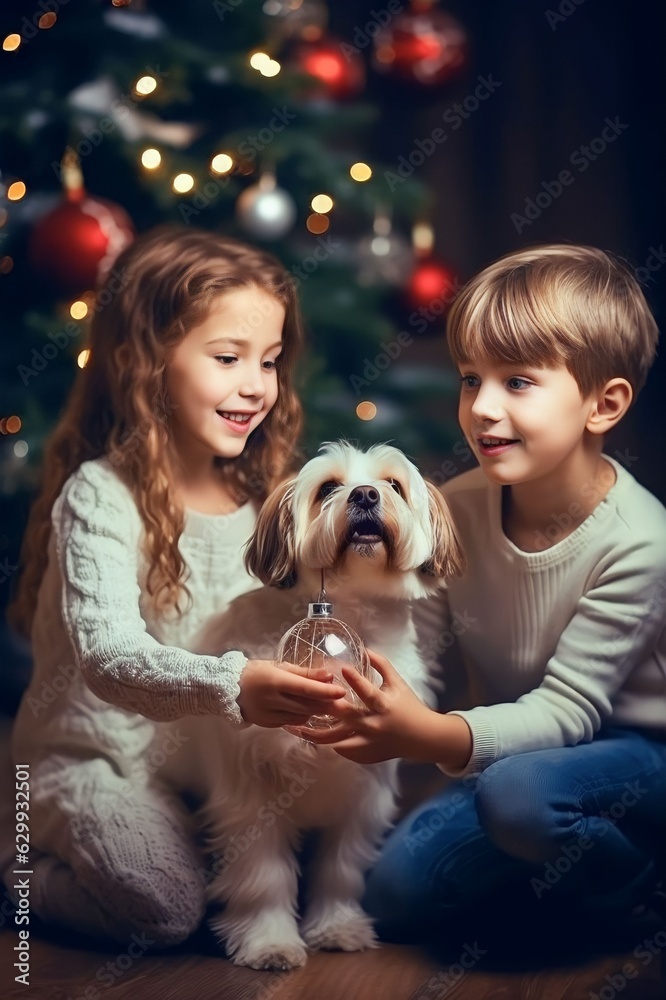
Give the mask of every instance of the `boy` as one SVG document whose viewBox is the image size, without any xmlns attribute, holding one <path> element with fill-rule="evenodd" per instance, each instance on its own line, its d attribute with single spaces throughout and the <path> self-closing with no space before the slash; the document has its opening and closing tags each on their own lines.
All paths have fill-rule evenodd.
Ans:
<svg viewBox="0 0 666 1000">
<path fill-rule="evenodd" d="M 436 763 L 458 781 L 407 817 L 390 837 L 369 880 L 364 906 L 376 917 L 385 936 L 401 937 L 418 917 L 425 923 L 473 907 L 484 894 L 507 888 L 531 902 L 576 899 L 579 913 L 613 915 L 646 898 L 655 877 L 654 851 L 666 827 L 666 510 L 625 468 L 602 452 L 604 435 L 623 418 L 643 384 L 655 355 L 658 330 L 639 287 L 629 270 L 598 249 L 553 244 L 507 255 L 470 281 L 453 304 L 448 325 L 448 344 L 462 381 L 458 420 L 480 466 L 444 486 L 467 559 L 466 572 L 448 585 L 449 610 L 468 625 L 459 640 L 480 699 L 476 708 L 441 715 L 423 707 L 384 658 L 372 657 L 384 680 L 381 690 L 344 673 L 368 706 L 364 715 L 342 702 L 333 711 L 342 721 L 332 732 L 307 736 L 362 764 L 397 756 Z"/>
</svg>

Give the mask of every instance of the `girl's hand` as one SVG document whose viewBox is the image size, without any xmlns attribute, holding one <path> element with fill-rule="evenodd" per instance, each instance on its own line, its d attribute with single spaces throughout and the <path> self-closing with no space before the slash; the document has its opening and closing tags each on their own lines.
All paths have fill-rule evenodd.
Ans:
<svg viewBox="0 0 666 1000">
<path fill-rule="evenodd" d="M 428 708 L 417 696 L 384 656 L 368 650 L 371 663 L 384 679 L 380 689 L 364 678 L 353 668 L 344 664 L 342 668 L 343 676 L 364 704 L 365 708 L 356 708 L 346 699 L 333 702 L 326 711 L 340 719 L 340 723 L 328 730 L 313 730 L 289 726 L 290 732 L 318 745 L 328 745 L 342 756 L 359 763 L 374 763 L 396 757 L 430 761 L 438 760 L 437 751 L 438 729 L 444 717 Z"/>
<path fill-rule="evenodd" d="M 331 706 L 347 692 L 341 685 L 330 683 L 333 679 L 333 674 L 323 669 L 310 672 L 291 663 L 276 664 L 273 660 L 249 660 L 242 672 L 239 681 L 240 693 L 236 699 L 245 722 L 265 727 L 280 727 L 286 724 L 304 725 L 313 714 L 332 714 Z"/>
</svg>

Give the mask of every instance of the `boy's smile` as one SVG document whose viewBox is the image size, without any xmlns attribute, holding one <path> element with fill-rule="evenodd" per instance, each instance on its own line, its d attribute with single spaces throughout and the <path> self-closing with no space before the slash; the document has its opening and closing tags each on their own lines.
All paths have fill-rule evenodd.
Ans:
<svg viewBox="0 0 666 1000">
<path fill-rule="evenodd" d="M 483 435 L 477 438 L 480 453 L 486 456 L 493 456 L 501 454 L 510 448 L 515 444 L 518 443 L 516 439 L 500 439 L 487 435 Z"/>
</svg>

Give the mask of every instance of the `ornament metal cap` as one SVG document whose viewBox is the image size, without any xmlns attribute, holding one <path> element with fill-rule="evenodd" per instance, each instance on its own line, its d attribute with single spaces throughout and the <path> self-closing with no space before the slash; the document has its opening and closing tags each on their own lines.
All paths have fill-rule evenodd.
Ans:
<svg viewBox="0 0 666 1000">
<path fill-rule="evenodd" d="M 83 200 L 85 194 L 82 171 L 78 154 L 69 146 L 65 152 L 61 161 L 61 179 L 67 200 L 75 202 Z"/>
<path fill-rule="evenodd" d="M 333 613 L 333 607 L 332 603 L 319 601 L 320 602 L 308 603 L 308 618 L 316 617 L 331 618 Z"/>
</svg>

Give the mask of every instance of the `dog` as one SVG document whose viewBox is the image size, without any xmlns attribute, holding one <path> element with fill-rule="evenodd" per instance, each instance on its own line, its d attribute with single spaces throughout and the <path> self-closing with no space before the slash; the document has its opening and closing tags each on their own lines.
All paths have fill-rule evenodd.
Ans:
<svg viewBox="0 0 666 1000">
<path fill-rule="evenodd" d="M 377 857 L 379 842 L 396 817 L 397 759 L 364 766 L 343 758 L 327 746 L 314 746 L 279 728 L 234 727 L 214 716 L 185 720 L 206 798 L 197 817 L 205 828 L 207 846 L 222 862 L 207 889 L 207 899 L 224 905 L 209 921 L 213 932 L 234 963 L 260 969 L 290 969 L 304 965 L 308 948 L 354 951 L 378 946 L 371 920 L 360 907 L 365 872 Z M 427 669 L 418 652 L 410 602 L 431 595 L 462 568 L 463 557 L 447 505 L 436 488 L 423 479 L 415 466 L 395 446 L 375 445 L 363 452 L 345 442 L 327 443 L 296 477 L 275 489 L 262 508 L 246 552 L 246 567 L 265 585 L 240 596 L 197 640 L 196 651 L 216 654 L 237 648 L 253 659 L 273 659 L 283 632 L 306 616 L 308 602 L 317 600 L 324 570 L 327 599 L 333 602 L 334 615 L 360 634 L 368 647 L 389 657 L 418 696 L 433 705 Z M 318 830 L 317 845 L 307 873 L 305 915 L 298 927 L 298 851 L 308 830 Z"/>
</svg>

